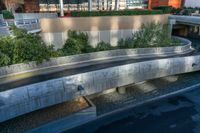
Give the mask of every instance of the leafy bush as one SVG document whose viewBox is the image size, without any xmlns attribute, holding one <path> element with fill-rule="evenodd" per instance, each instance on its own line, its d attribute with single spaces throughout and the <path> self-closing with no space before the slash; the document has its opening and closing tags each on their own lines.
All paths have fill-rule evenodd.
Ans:
<svg viewBox="0 0 200 133">
<path fill-rule="evenodd" d="M 14 17 L 14 16 L 11 12 L 7 10 L 3 10 L 2 12 L 4 19 L 13 19 Z"/>
<path fill-rule="evenodd" d="M 101 51 L 112 50 L 113 48 L 111 45 L 111 44 L 103 42 L 104 41 L 102 41 L 98 43 L 95 49 L 97 50 L 95 51 Z"/>
<path fill-rule="evenodd" d="M 152 8 L 155 10 L 162 10 L 164 14 L 165 13 L 172 13 L 173 7 L 171 6 L 159 6 Z"/>
<path fill-rule="evenodd" d="M 130 37 L 125 39 L 121 39 L 118 43 L 118 47 L 112 47 L 111 44 L 103 42 L 98 43 L 96 48 L 91 47 L 88 40 L 88 35 L 84 33 L 80 32 L 72 31 L 68 31 L 68 38 L 63 48 L 58 50 L 54 50 L 53 46 L 48 46 L 44 43 L 39 35 L 35 34 L 27 34 L 28 31 L 14 27 L 11 28 L 13 32 L 13 36 L 0 36 L 0 66 L 11 65 L 11 64 L 28 62 L 31 61 L 36 61 L 39 63 L 44 60 L 48 60 L 50 57 L 54 57 L 70 55 L 100 51 L 110 50 L 118 48 L 124 49 L 127 48 L 137 48 L 152 47 L 156 47 L 175 46 L 180 45 L 180 41 L 176 39 L 171 39 L 168 33 L 168 29 L 166 25 L 163 25 L 159 23 L 151 23 L 142 26 L 142 29 L 136 32 Z"/>
<path fill-rule="evenodd" d="M 182 8 L 173 8 L 172 11 L 172 13 L 176 15 L 180 13 L 182 10 Z"/>
<path fill-rule="evenodd" d="M 175 43 L 173 39 L 171 39 L 171 38 L 168 33 L 169 33 L 168 29 L 166 25 L 163 25 L 159 23 L 152 22 L 152 23 L 147 24 L 142 26 L 141 30 L 135 32 L 131 38 L 123 39 L 118 42 L 118 47 L 121 48 L 137 48 L 154 47 L 158 47 L 175 46 L 181 44 L 177 42 Z"/>
<path fill-rule="evenodd" d="M 88 35 L 82 32 L 78 33 L 75 31 L 73 31 L 69 30 L 68 33 L 68 39 L 67 39 L 65 44 L 61 50 L 64 56 L 65 55 L 69 55 L 78 54 L 92 52 L 95 50 L 89 45 L 88 39 Z"/>
<path fill-rule="evenodd" d="M 27 32 L 25 30 L 16 28 L 17 27 L 12 27 L 14 37 L 8 36 L 10 37 L 6 37 L 4 36 L 0 37 L 0 57 L 1 61 L 0 62 L 0 66 L 9 65 L 17 63 L 20 63 L 32 61 L 42 62 L 43 60 L 47 60 L 51 57 L 56 56 L 56 52 L 57 53 L 53 48 L 52 46 L 47 46 L 42 40 L 39 35 L 35 34 L 27 34 Z"/>
<path fill-rule="evenodd" d="M 123 49 L 130 48 L 134 48 L 134 40 L 133 39 L 135 38 L 132 37 L 131 37 L 124 39 L 120 39 L 118 42 L 118 48 Z"/>
<path fill-rule="evenodd" d="M 0 52 L 0 66 L 4 66 L 9 65 L 11 61 L 9 57 L 6 55 Z"/>
<path fill-rule="evenodd" d="M 136 10 L 129 10 L 113 11 L 72 11 L 71 14 L 72 17 L 81 17 L 96 16 L 122 16 L 137 15 L 141 15 L 156 14 L 163 14 L 163 11 L 159 10 L 142 10 L 136 9 L 138 10 L 134 9 Z"/>
<path fill-rule="evenodd" d="M 175 7 L 172 11 L 172 13 L 179 15 L 190 15 L 195 12 L 198 11 L 200 12 L 200 8 L 196 7 L 197 8 L 187 7 L 182 7 L 184 8 L 179 8 L 175 9 Z"/>
</svg>

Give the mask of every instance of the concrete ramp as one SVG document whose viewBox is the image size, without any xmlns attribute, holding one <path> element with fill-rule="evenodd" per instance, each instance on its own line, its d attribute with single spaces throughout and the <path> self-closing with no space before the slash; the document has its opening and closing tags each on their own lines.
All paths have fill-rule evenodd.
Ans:
<svg viewBox="0 0 200 133">
<path fill-rule="evenodd" d="M 175 15 L 171 15 L 170 17 L 169 15 L 169 20 L 175 20 L 177 24 L 178 23 L 181 23 L 191 25 L 200 25 L 200 17 L 198 16 L 185 16 Z"/>
</svg>

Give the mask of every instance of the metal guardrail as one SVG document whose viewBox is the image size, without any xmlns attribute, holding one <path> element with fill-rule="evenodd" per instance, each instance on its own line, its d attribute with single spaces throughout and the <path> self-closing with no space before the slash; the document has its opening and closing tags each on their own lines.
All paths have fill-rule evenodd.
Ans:
<svg viewBox="0 0 200 133">
<path fill-rule="evenodd" d="M 0 14 L 0 19 L 4 19 L 3 14 Z"/>
<path fill-rule="evenodd" d="M 8 24 L 4 19 L 0 19 L 0 27 L 7 27 L 8 25 Z"/>
<path fill-rule="evenodd" d="M 183 23 L 191 24 L 200 25 L 200 17 L 198 16 L 182 16 L 176 15 L 173 15 L 169 16 L 169 19 L 175 20 L 176 22 Z"/>
<path fill-rule="evenodd" d="M 18 28 L 22 28 L 27 30 L 29 34 L 30 33 L 36 33 L 41 31 L 39 21 L 39 19 L 44 18 L 55 18 L 59 16 L 55 13 L 16 13 L 15 15 L 14 13 L 15 19 L 13 24 L 17 26 Z M 1 27 L 0 35 L 5 35 L 10 34 L 9 30 L 9 26 L 8 22 L 5 21 L 2 14 L 0 14 L 0 29 Z"/>
<path fill-rule="evenodd" d="M 40 28 L 39 20 L 37 19 L 27 19 L 25 20 L 15 20 L 13 24 L 19 28 L 22 28 L 27 30 L 29 34 L 30 33 L 36 33 L 41 31 Z M 9 26 L 8 22 L 3 19 L 0 19 L 0 35 L 10 35 Z"/>
<path fill-rule="evenodd" d="M 14 16 L 16 20 L 29 19 L 34 19 L 49 18 L 57 18 L 58 17 L 57 13 L 18 13 L 14 14 Z"/>
<path fill-rule="evenodd" d="M 10 35 L 11 34 L 8 27 L 0 27 L 0 36 L 3 35 L 3 36 L 6 35 Z"/>
<path fill-rule="evenodd" d="M 10 33 L 9 29 L 8 24 L 4 19 L 2 14 L 0 14 L 0 36 L 3 35 L 10 35 Z"/>
<path fill-rule="evenodd" d="M 40 27 L 39 20 L 37 19 L 23 19 L 19 20 L 15 20 L 14 24 L 19 28 L 21 28 L 25 29 L 30 33 L 35 33 L 40 31 Z"/>
<path fill-rule="evenodd" d="M 57 13 L 16 13 L 15 15 L 14 13 L 15 19 L 13 23 L 15 25 L 19 28 L 22 28 L 27 30 L 29 34 L 30 33 L 36 33 L 41 31 L 40 25 L 39 23 L 39 19 L 44 18 L 54 18 L 58 17 Z M 7 21 L 5 21 L 2 14 L 0 14 L 0 35 L 9 35 L 10 33 L 9 29 L 9 25 Z"/>
</svg>

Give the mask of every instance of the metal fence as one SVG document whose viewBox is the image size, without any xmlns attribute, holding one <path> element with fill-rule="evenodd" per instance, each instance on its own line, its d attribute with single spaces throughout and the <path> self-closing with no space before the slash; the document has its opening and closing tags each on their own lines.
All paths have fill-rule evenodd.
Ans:
<svg viewBox="0 0 200 133">
<path fill-rule="evenodd" d="M 35 32 L 33 31 L 38 32 L 40 31 L 40 27 L 39 20 L 37 19 L 21 19 L 19 20 L 15 20 L 15 25 L 19 28 L 21 28 L 25 29 L 29 32 L 33 33 Z"/>
<path fill-rule="evenodd" d="M 58 17 L 57 13 L 16 13 L 15 15 L 14 13 L 15 20 L 22 20 L 31 19 L 35 19 L 50 18 L 57 18 Z"/>
<path fill-rule="evenodd" d="M 0 36 L 5 35 L 10 35 L 10 32 L 8 27 L 0 27 Z"/>
<path fill-rule="evenodd" d="M 3 14 L 0 14 L 0 19 L 4 19 Z"/>
</svg>

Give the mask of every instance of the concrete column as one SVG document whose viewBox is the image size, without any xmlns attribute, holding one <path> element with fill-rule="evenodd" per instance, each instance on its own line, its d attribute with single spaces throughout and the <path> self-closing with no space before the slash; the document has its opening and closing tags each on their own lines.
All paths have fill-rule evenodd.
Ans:
<svg viewBox="0 0 200 133">
<path fill-rule="evenodd" d="M 148 3 L 148 9 L 151 10 L 152 8 L 152 0 L 149 0 Z"/>
<path fill-rule="evenodd" d="M 198 33 L 199 36 L 200 34 L 200 26 L 197 28 L 199 28 Z"/>
<path fill-rule="evenodd" d="M 169 19 L 168 24 L 169 37 L 170 36 L 172 36 L 173 25 L 176 24 L 176 20 L 172 19 Z"/>
<path fill-rule="evenodd" d="M 92 11 L 92 0 L 88 0 L 88 11 Z"/>
<path fill-rule="evenodd" d="M 60 15 L 63 16 L 64 16 L 64 7 L 63 0 L 60 0 Z"/>
<path fill-rule="evenodd" d="M 119 0 L 115 0 L 115 10 L 117 10 L 118 12 L 119 8 Z"/>
<path fill-rule="evenodd" d="M 125 94 L 126 92 L 126 87 L 117 87 L 117 92 L 120 94 Z"/>
</svg>

